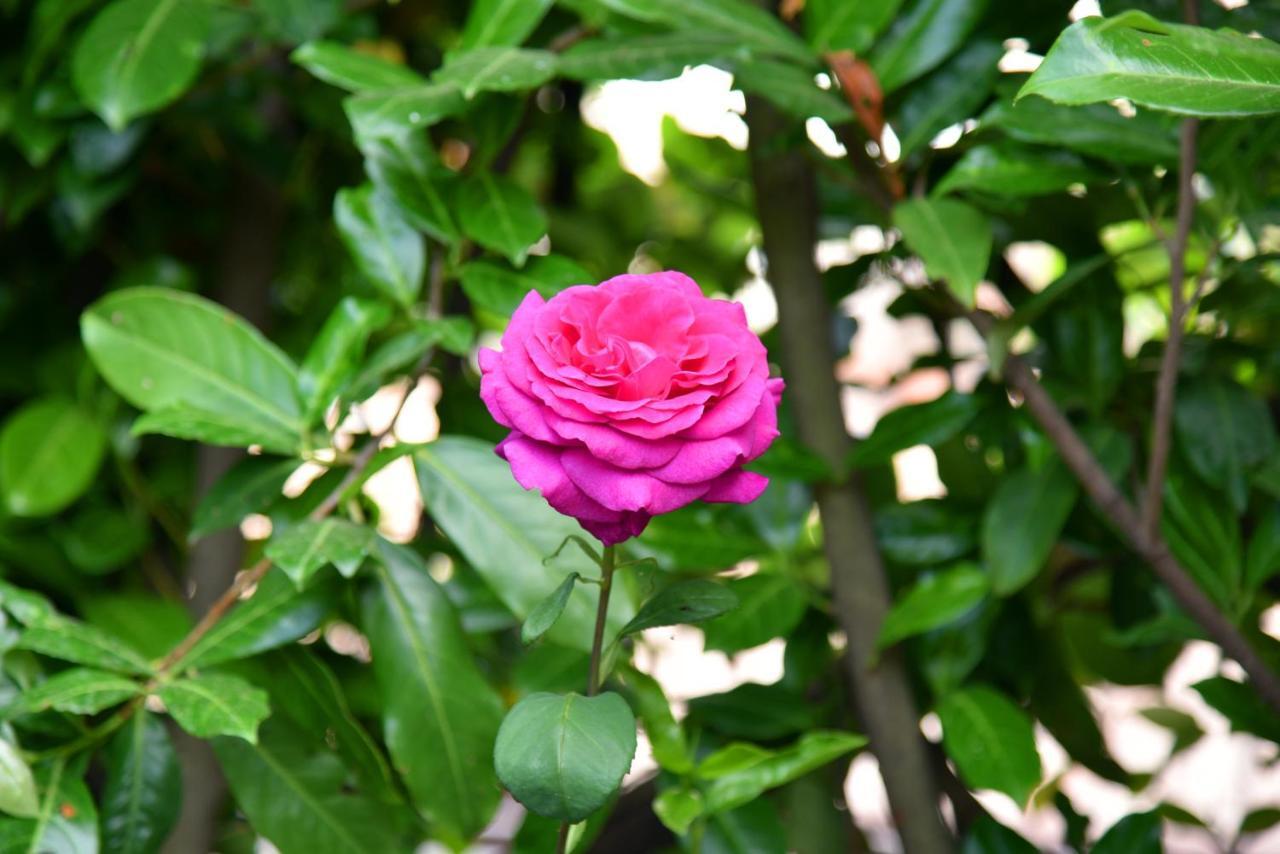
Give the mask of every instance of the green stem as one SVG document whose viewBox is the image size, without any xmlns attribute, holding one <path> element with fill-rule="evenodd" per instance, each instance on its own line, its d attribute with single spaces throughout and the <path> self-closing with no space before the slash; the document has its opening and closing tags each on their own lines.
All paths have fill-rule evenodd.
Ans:
<svg viewBox="0 0 1280 854">
<path fill-rule="evenodd" d="M 601 684 L 600 669 L 609 602 L 614 572 L 617 566 L 615 546 L 609 545 L 604 547 L 600 566 L 601 570 L 600 587 L 592 645 L 586 694 L 589 697 L 596 694 Z M 557 841 L 556 854 L 565 854 L 571 824 L 564 821 L 560 826 Z"/>
</svg>

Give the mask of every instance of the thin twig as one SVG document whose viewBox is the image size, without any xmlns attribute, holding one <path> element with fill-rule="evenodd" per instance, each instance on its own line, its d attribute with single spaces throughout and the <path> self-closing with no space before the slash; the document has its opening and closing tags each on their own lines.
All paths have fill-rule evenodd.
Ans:
<svg viewBox="0 0 1280 854">
<path fill-rule="evenodd" d="M 1185 276 L 1187 246 L 1194 214 L 1195 202 L 1193 180 L 1195 169 L 1198 119 L 1183 120 L 1181 133 L 1178 201 L 1175 233 L 1167 245 L 1170 263 L 1170 305 L 1167 340 L 1156 382 L 1150 453 L 1147 470 L 1145 495 L 1140 503 L 1142 531 L 1150 538 L 1157 536 L 1162 510 L 1163 490 L 1170 448 L 1174 405 L 1186 315 Z"/>
</svg>

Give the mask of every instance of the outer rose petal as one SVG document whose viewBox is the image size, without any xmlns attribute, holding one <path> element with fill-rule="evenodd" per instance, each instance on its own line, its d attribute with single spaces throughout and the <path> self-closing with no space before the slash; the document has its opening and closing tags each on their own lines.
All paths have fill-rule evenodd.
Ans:
<svg viewBox="0 0 1280 854">
<path fill-rule="evenodd" d="M 712 483 L 703 500 L 713 502 L 746 504 L 756 500 L 763 492 L 768 485 L 768 478 L 757 473 L 737 470 L 725 474 Z"/>
<path fill-rule="evenodd" d="M 640 511 L 655 515 L 675 510 L 702 496 L 707 490 L 706 484 L 679 485 L 667 483 L 646 473 L 617 469 L 593 457 L 583 450 L 571 449 L 564 452 L 561 457 L 565 472 L 575 485 L 595 501 L 610 509 L 620 511 Z"/>
</svg>

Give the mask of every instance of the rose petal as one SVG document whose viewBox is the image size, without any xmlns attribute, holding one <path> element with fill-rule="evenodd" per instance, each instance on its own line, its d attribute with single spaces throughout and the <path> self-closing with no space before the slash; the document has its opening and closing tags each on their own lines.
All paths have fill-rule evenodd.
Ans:
<svg viewBox="0 0 1280 854">
<path fill-rule="evenodd" d="M 768 485 L 768 478 L 757 473 L 739 470 L 726 473 L 712 483 L 703 497 L 704 501 L 712 502 L 745 504 L 756 500 L 763 492 Z"/>
<path fill-rule="evenodd" d="M 610 509 L 621 511 L 642 511 L 655 515 L 672 511 L 700 497 L 707 489 L 707 484 L 682 485 L 666 483 L 643 472 L 623 470 L 604 463 L 582 450 L 569 448 L 561 456 L 561 462 L 568 477 L 593 500 Z"/>
</svg>

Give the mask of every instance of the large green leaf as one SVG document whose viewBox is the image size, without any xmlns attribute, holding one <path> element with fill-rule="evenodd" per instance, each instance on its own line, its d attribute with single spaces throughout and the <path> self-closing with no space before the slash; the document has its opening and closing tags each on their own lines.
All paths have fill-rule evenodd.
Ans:
<svg viewBox="0 0 1280 854">
<path fill-rule="evenodd" d="M 443 119 L 462 111 L 467 103 L 460 89 L 451 84 L 433 84 L 366 91 L 348 97 L 344 103 L 345 110 L 358 139 L 362 141 L 414 132 L 418 132 Z"/>
<path fill-rule="evenodd" d="M 717 63 L 731 57 L 747 61 L 748 53 L 736 39 L 724 33 L 699 30 L 686 30 L 616 39 L 594 39 L 582 41 L 558 57 L 556 70 L 559 76 L 582 80 L 601 80 L 626 78 L 647 79 L 664 79 L 678 76 L 686 66 Z"/>
<path fill-rule="evenodd" d="M 116 673 L 85 668 L 73 668 L 61 672 L 27 691 L 22 695 L 19 707 L 22 711 L 34 713 L 51 709 L 85 715 L 93 714 L 142 693 L 138 682 Z"/>
<path fill-rule="evenodd" d="M 1145 109 L 1128 116 L 1109 104 L 1098 104 L 1076 107 L 1057 104 L 1039 98 L 1023 99 L 1016 104 L 1003 100 L 989 108 L 979 119 L 982 128 L 997 128 L 1010 137 L 1021 142 L 1068 148 L 1090 156 L 1127 163 L 1143 164 L 1175 162 L 1178 155 L 1176 127 L 1164 117 Z"/>
<path fill-rule="evenodd" d="M 235 736 L 250 742 L 256 742 L 258 726 L 270 713 L 267 693 L 238 677 L 216 673 L 204 673 L 197 676 L 179 679 L 161 685 L 157 692 L 172 717 L 186 731 L 200 738 L 212 738 L 218 736 Z"/>
<path fill-rule="evenodd" d="M 85 414 L 73 402 L 53 397 L 32 400 L 12 415 L 0 430 L 0 495 L 7 510 L 17 516 L 36 517 L 56 513 L 75 500 L 89 487 L 100 464 L 106 447 L 106 435 L 98 423 Z"/>
<path fill-rule="evenodd" d="M 939 704 L 936 711 L 943 725 L 943 744 L 948 755 L 955 763 L 966 783 L 974 789 L 993 789 L 1006 793 L 1021 805 L 1026 804 L 1031 793 L 1040 783 L 1041 767 L 1031 722 L 1021 710 L 1002 694 L 983 686 L 973 686 L 947 694 Z"/>
<path fill-rule="evenodd" d="M 976 146 L 967 151 L 936 185 L 935 193 L 942 195 L 958 191 L 968 191 L 991 195 L 1018 198 L 1049 194 L 1063 191 L 1073 185 L 1087 183 L 1097 178 L 1097 174 L 1072 153 L 1059 151 L 1045 151 L 1005 144 Z"/>
<path fill-rule="evenodd" d="M 711 781 L 705 789 L 705 808 L 710 813 L 726 811 L 751 802 L 769 790 L 778 787 L 865 745 L 866 738 L 852 733 L 819 730 L 807 733 L 792 745 L 779 751 L 766 750 L 753 744 L 735 743 L 706 757 L 698 766 L 698 775 Z"/>
<path fill-rule="evenodd" d="M 730 611 L 738 605 L 738 598 L 727 585 L 703 579 L 696 579 L 673 584 L 662 589 L 642 605 L 633 619 L 623 628 L 621 635 L 632 634 L 650 628 L 672 625 L 697 623 L 712 619 Z"/>
<path fill-rule="evenodd" d="M 339 191 L 334 200 L 334 219 L 342 239 L 352 257 L 371 285 L 403 306 L 411 306 L 420 292 L 426 260 L 425 244 L 421 236 L 404 217 L 392 198 L 370 183 L 356 188 L 346 188 Z"/>
<path fill-rule="evenodd" d="M 581 821 L 596 811 L 613 796 L 630 767 L 636 747 L 636 721 L 628 705 L 618 694 L 610 692 L 591 697 L 571 693 L 563 695 L 543 693 L 527 696 L 508 713 L 498 734 L 493 757 L 499 779 L 513 796 L 535 814 L 572 822 Z"/>
<path fill-rule="evenodd" d="M 502 702 L 494 689 L 487 683 L 472 658 L 460 624 L 449 599 L 428 574 L 421 558 L 412 550 L 380 541 L 377 550 L 377 583 L 364 593 L 362 628 L 369 636 L 383 711 L 383 725 L 388 748 L 417 805 L 432 820 L 466 839 L 483 828 L 491 817 L 500 796 L 491 765 L 493 745 L 502 715 Z"/>
<path fill-rule="evenodd" d="M 81 318 L 82 336 L 92 360 L 112 387 L 133 404 L 149 412 L 188 409 L 230 419 L 259 435 L 259 443 L 272 450 L 291 452 L 297 445 L 301 429 L 296 368 L 285 355 L 245 321 L 216 304 L 195 295 L 155 288 L 133 288 L 111 293 L 91 306 Z"/>
<path fill-rule="evenodd" d="M 522 43 L 536 28 L 552 4 L 552 0 L 476 0 L 471 6 L 458 48 L 464 50 L 490 45 L 516 45 Z"/>
<path fill-rule="evenodd" d="M 301 45 L 291 55 L 292 61 L 305 68 L 314 76 L 328 83 L 353 92 L 426 84 L 426 80 L 408 67 L 341 44 L 325 41 L 315 41 Z"/>
<path fill-rule="evenodd" d="M 603 4 L 625 15 L 642 20 L 664 23 L 675 29 L 702 32 L 722 33 L 732 37 L 751 50 L 786 58 L 804 65 L 813 65 L 815 57 L 806 44 L 769 11 L 738 0 L 633 0 L 600 0 Z"/>
<path fill-rule="evenodd" d="M 329 610 L 329 588 L 319 582 L 300 594 L 284 572 L 271 571 L 261 581 L 251 597 L 240 602 L 202 637 L 183 660 L 186 667 L 202 667 L 249 656 L 290 643 L 315 629 Z"/>
<path fill-rule="evenodd" d="M 869 47 L 877 36 L 893 19 L 903 0 L 861 0 L 857 3 L 846 0 L 808 0 L 804 6 L 804 29 L 809 42 L 817 53 L 845 50 L 861 55 Z"/>
<path fill-rule="evenodd" d="M 1215 676 L 1191 685 L 1205 701 L 1229 720 L 1233 731 L 1244 732 L 1280 743 L 1280 722 L 1267 704 L 1250 685 L 1221 676 Z"/>
<path fill-rule="evenodd" d="M 737 608 L 703 625 L 706 648 L 731 653 L 757 646 L 791 631 L 801 619 L 808 602 L 807 594 L 798 580 L 782 573 L 758 573 L 748 577 L 730 582 L 728 586 L 739 602 Z"/>
<path fill-rule="evenodd" d="M 492 446 L 480 440 L 461 437 L 443 437 L 414 454 L 423 497 L 432 518 L 516 617 L 524 620 L 570 570 L 588 578 L 599 578 L 599 569 L 587 556 L 568 548 L 548 566 L 543 563 L 570 535 L 583 536 L 582 529 L 571 519 L 555 512 L 535 493 L 525 491 L 514 481 L 507 464 L 493 454 Z M 576 649 L 589 650 L 596 602 L 594 587 L 581 584 L 571 597 L 562 616 L 548 632 L 548 640 Z M 635 613 L 626 585 L 617 585 L 612 593 L 608 618 L 609 631 L 616 634 Z"/>
<path fill-rule="evenodd" d="M 92 626 L 64 617 L 54 615 L 40 619 L 27 627 L 17 642 L 17 646 L 55 658 L 97 668 L 127 673 L 146 674 L 151 670 L 149 663 L 129 646 L 113 636 Z"/>
<path fill-rule="evenodd" d="M 1230 380 L 1199 378 L 1180 386 L 1176 401 L 1174 417 L 1175 432 L 1179 447 L 1197 474 L 1206 482 L 1224 489 L 1238 513 L 1243 510 L 1247 501 L 1248 472 L 1265 461 L 1276 447 L 1276 431 L 1264 401 Z"/>
<path fill-rule="evenodd" d="M 677 774 L 686 774 L 694 768 L 693 753 L 681 724 L 675 720 L 668 700 L 660 684 L 649 675 L 630 667 L 623 667 L 620 674 L 623 684 L 624 692 L 640 720 L 653 751 L 654 758 L 662 768 Z"/>
<path fill-rule="evenodd" d="M 856 469 L 889 463 L 895 453 L 917 445 L 935 445 L 946 441 L 964 429 L 977 414 L 980 408 L 979 401 L 973 396 L 949 390 L 934 400 L 923 403 L 904 406 L 890 412 L 878 421 L 873 431 L 866 439 L 859 442 L 849 456 L 849 464 Z"/>
<path fill-rule="evenodd" d="M 1158 811 L 1154 810 L 1149 812 L 1125 816 L 1109 828 L 1091 849 L 1092 854 L 1160 854 L 1164 849 L 1162 842 L 1162 820 Z"/>
<path fill-rule="evenodd" d="M 0 812 L 10 815 L 24 818 L 33 817 L 39 813 L 39 804 L 32 772 L 15 745 L 5 739 L 0 739 Z"/>
<path fill-rule="evenodd" d="M 372 851 L 398 851 L 387 811 L 369 797 L 349 791 L 347 770 L 335 755 L 323 749 L 320 738 L 310 739 L 281 721 L 273 719 L 263 726 L 256 745 L 237 738 L 218 738 L 212 744 L 239 807 L 247 814 L 254 828 L 285 854 L 365 854 Z"/>
<path fill-rule="evenodd" d="M 335 565 L 340 573 L 347 577 L 353 576 L 373 544 L 375 534 L 372 528 L 341 519 L 331 517 L 319 521 L 305 520 L 272 537 L 264 554 L 291 578 L 299 589 L 305 588 L 318 569 L 330 564 Z"/>
<path fill-rule="evenodd" d="M 893 211 L 893 224 L 901 231 L 908 246 L 921 257 L 930 276 L 945 280 L 947 287 L 965 305 L 972 306 L 977 285 L 986 273 L 993 240 L 991 225 L 982 213 L 963 203 L 948 199 L 913 199 L 896 204 Z"/>
<path fill-rule="evenodd" d="M 962 44 L 986 11 L 987 0 L 918 0 L 903 16 L 899 17 L 871 52 L 870 63 L 885 93 L 892 92 L 938 66 Z"/>
<path fill-rule="evenodd" d="M 815 82 L 813 72 L 788 63 L 768 60 L 752 60 L 735 65 L 734 84 L 748 93 L 758 94 L 772 101 L 781 109 L 802 120 L 814 115 L 832 125 L 846 124 L 854 119 L 854 112 L 845 99 L 836 91 L 819 88 Z"/>
<path fill-rule="evenodd" d="M 982 524 L 982 554 L 991 576 L 994 593 L 1008 595 L 1022 588 L 1040 571 L 1052 550 L 1078 496 L 1078 486 L 1068 470 L 1056 459 L 1038 470 L 1026 466 L 1004 477 L 986 508 Z"/>
<path fill-rule="evenodd" d="M 181 802 L 182 777 L 179 762 L 164 725 L 152 714 L 139 710 L 113 737 L 105 749 L 106 782 L 101 801 L 103 841 L 103 854 L 150 854 L 159 850 L 176 820 Z"/>
<path fill-rule="evenodd" d="M 96 854 L 100 850 L 98 819 L 93 798 L 83 780 L 85 759 L 74 760 L 61 757 L 36 767 L 35 778 L 41 794 L 37 814 L 29 819 L 0 819 L 0 850 L 33 854 Z"/>
<path fill-rule="evenodd" d="M 962 564 L 926 577 L 899 597 L 885 618 L 878 637 L 880 647 L 887 647 L 901 640 L 939 627 L 955 621 L 977 606 L 986 596 L 990 587 L 990 578 L 981 568 L 971 564 Z"/>
<path fill-rule="evenodd" d="M 365 158 L 365 172 L 377 187 L 396 201 L 404 218 L 413 226 L 446 243 L 456 243 L 460 236 L 448 201 L 457 179 L 454 173 L 440 164 L 425 135 L 420 133 L 405 133 L 361 141 L 361 149 Z"/>
<path fill-rule="evenodd" d="M 451 55 L 433 77 L 434 83 L 456 85 L 468 101 L 483 92 L 515 92 L 536 88 L 551 78 L 555 72 L 555 55 L 548 51 L 510 47 L 481 47 Z"/>
<path fill-rule="evenodd" d="M 591 280 L 590 274 L 575 262 L 558 254 L 533 258 L 518 271 L 502 264 L 486 260 L 478 260 L 466 264 L 459 273 L 463 289 L 473 304 L 509 317 L 529 292 L 535 290 L 548 299 L 566 287 L 577 284 L 588 284 Z"/>
<path fill-rule="evenodd" d="M 457 198 L 459 220 L 464 233 L 485 248 L 501 253 L 517 266 L 523 266 L 530 247 L 543 236 L 547 227 L 546 217 L 533 197 L 524 189 L 508 179 L 483 171 L 463 184 Z"/>
<path fill-rule="evenodd" d="M 875 527 L 877 540 L 886 557 L 892 562 L 912 566 L 932 566 L 954 560 L 967 554 L 976 544 L 976 520 L 949 503 L 942 501 L 925 500 L 887 506 L 875 514 Z"/>
<path fill-rule="evenodd" d="M 1060 35 L 1043 62 L 1019 92 L 1019 98 L 1034 94 L 1066 104 L 1084 104 L 1124 98 L 1140 105 L 1192 116 L 1242 116 L 1280 111 L 1280 44 L 1230 31 L 1163 23 L 1142 12 L 1130 11 L 1111 18 L 1088 17 L 1073 24 Z"/>
<path fill-rule="evenodd" d="M 201 500 L 194 513 L 189 538 L 195 540 L 220 529 L 238 526 L 245 517 L 252 513 L 261 511 L 271 502 L 281 497 L 284 484 L 290 475 L 299 465 L 296 460 L 279 460 L 250 456 L 237 463 L 213 485 Z"/>
<path fill-rule="evenodd" d="M 307 425 L 315 424 L 338 395 L 357 367 L 370 335 L 389 321 L 391 311 L 381 302 L 348 296 L 339 301 L 312 342 L 300 367 L 299 378 L 299 390 L 304 402 L 304 420 Z"/>
<path fill-rule="evenodd" d="M 998 62 L 1004 51 L 999 42 L 983 39 L 972 42 L 925 79 L 907 90 L 891 122 L 899 138 L 902 158 L 926 144 L 944 128 L 972 117 L 977 109 L 988 99 L 991 87 L 999 75 Z M 843 4 L 855 8 L 865 4 Z"/>
<path fill-rule="evenodd" d="M 196 77 L 204 51 L 209 12 L 204 0 L 115 0 L 95 17 L 76 46 L 72 58 L 72 80 L 80 97 L 113 129 L 121 130 L 134 118 L 165 106 L 183 93 Z"/>
</svg>

